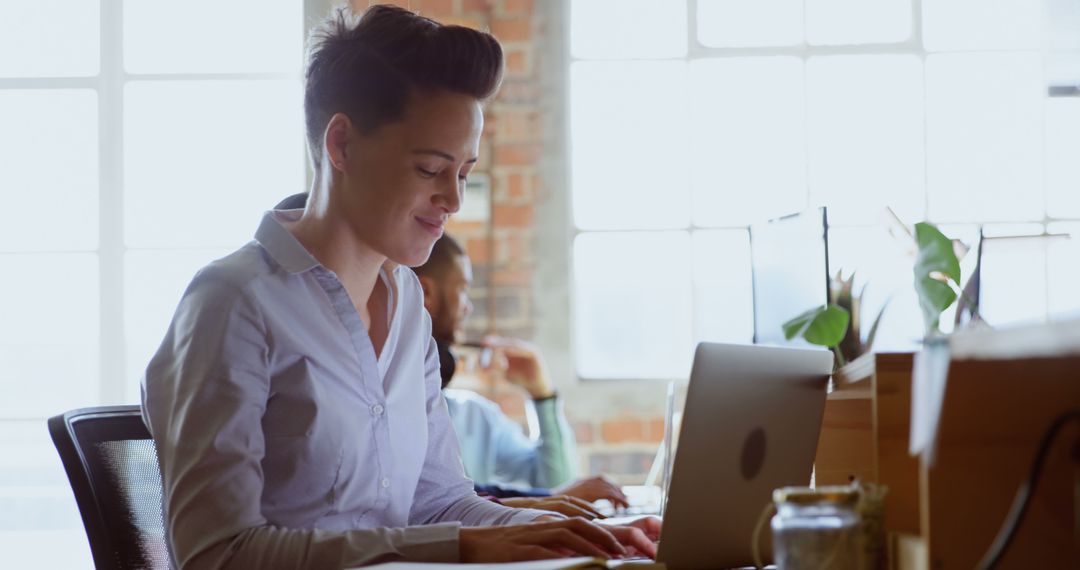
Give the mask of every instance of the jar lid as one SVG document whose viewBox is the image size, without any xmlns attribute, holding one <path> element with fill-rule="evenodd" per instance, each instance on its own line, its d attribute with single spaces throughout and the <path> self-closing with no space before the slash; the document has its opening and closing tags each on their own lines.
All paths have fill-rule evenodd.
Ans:
<svg viewBox="0 0 1080 570">
<path fill-rule="evenodd" d="M 846 486 L 822 486 L 817 488 L 803 487 L 785 487 L 774 490 L 773 497 L 774 503 L 778 505 L 785 503 L 800 504 L 806 504 L 829 503 L 847 505 L 854 505 L 859 501 L 860 493 L 858 487 Z"/>
</svg>

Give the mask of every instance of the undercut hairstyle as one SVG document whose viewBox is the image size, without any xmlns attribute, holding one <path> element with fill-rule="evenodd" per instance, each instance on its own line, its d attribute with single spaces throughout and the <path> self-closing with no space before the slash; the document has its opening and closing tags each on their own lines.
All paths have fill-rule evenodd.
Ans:
<svg viewBox="0 0 1080 570">
<path fill-rule="evenodd" d="M 452 237 L 448 234 L 444 233 L 435 243 L 428 259 L 424 264 L 413 268 L 414 272 L 419 276 L 427 276 L 433 279 L 437 279 L 445 274 L 446 269 L 456 262 L 456 258 L 466 255 L 465 249 Z"/>
<path fill-rule="evenodd" d="M 310 156 L 317 169 L 322 161 L 322 138 L 331 117 L 338 112 L 345 113 L 361 132 L 367 134 L 386 124 L 403 119 L 409 99 L 419 93 L 443 90 L 471 96 L 482 102 L 494 95 L 501 81 L 504 63 L 502 47 L 492 35 L 462 26 L 442 24 L 399 7 L 387 5 L 375 5 L 358 14 L 346 6 L 339 7 L 320 25 L 310 32 L 304 101 L 306 133 Z"/>
</svg>

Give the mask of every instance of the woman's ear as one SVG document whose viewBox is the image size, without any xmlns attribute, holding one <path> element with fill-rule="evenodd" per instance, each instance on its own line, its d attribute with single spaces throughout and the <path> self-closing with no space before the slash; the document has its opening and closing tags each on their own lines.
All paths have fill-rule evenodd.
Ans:
<svg viewBox="0 0 1080 570">
<path fill-rule="evenodd" d="M 346 171 L 348 147 L 352 141 L 353 131 L 351 120 L 343 113 L 335 113 L 329 121 L 324 134 L 325 155 L 329 164 L 334 170 Z"/>
</svg>

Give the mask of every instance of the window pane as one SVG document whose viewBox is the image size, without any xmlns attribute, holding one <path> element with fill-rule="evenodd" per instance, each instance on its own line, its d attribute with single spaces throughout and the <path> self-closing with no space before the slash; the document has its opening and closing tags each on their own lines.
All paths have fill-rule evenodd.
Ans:
<svg viewBox="0 0 1080 570">
<path fill-rule="evenodd" d="M 300 89 L 295 81 L 186 81 L 182 82 L 132 82 L 125 88 L 125 240 L 129 247 L 237 247 L 251 239 L 262 213 L 286 196 L 304 190 L 303 135 Z"/>
<path fill-rule="evenodd" d="M 924 0 L 922 4 L 923 38 L 925 48 L 929 51 L 955 51 L 993 49 L 1004 50 L 1038 49 L 1040 45 L 1041 25 L 1041 2 L 1030 0 Z"/>
<path fill-rule="evenodd" d="M 704 226 L 744 225 L 805 209 L 807 201 L 805 176 L 804 99 L 803 65 L 801 59 L 790 57 L 768 57 L 764 58 L 731 58 L 695 61 L 691 66 L 691 101 L 693 160 L 691 167 L 693 182 L 693 217 L 696 224 Z"/>
<path fill-rule="evenodd" d="M 1070 318 L 1080 318 L 1080 297 L 1077 293 L 1080 289 L 1080 222 L 1050 224 L 1047 230 L 1051 233 L 1063 233 L 1069 235 L 1069 239 L 1052 239 L 1047 243 L 1048 267 L 1048 310 L 1051 318 L 1063 319 Z"/>
<path fill-rule="evenodd" d="M 1046 26 L 1047 46 L 1054 50 L 1080 50 L 1080 3 L 1073 0 L 1042 0 L 1045 7 L 1044 21 Z"/>
<path fill-rule="evenodd" d="M 26 1 L 12 0 L 0 3 L 0 55 L 0 77 L 79 77 L 96 75 L 99 71 L 100 59 L 100 9 L 98 0 L 70 0 Z"/>
<path fill-rule="evenodd" d="M 686 63 L 681 62 L 577 62 L 571 66 L 571 123 L 574 215 L 577 227 L 589 229 L 639 229 L 686 227 L 690 218 L 687 149 Z"/>
<path fill-rule="evenodd" d="M 1080 217 L 1080 136 L 1080 98 L 1053 98 L 1045 100 L 1045 133 L 1047 212 L 1048 216 L 1053 218 Z"/>
<path fill-rule="evenodd" d="M 742 47 L 789 46 L 803 43 L 803 0 L 698 0 L 698 39 L 704 45 L 714 47 Z"/>
<path fill-rule="evenodd" d="M 216 0 L 188 0 L 181 2 L 162 0 L 125 1 L 123 6 L 124 60 L 128 73 L 167 73 L 300 72 L 303 51 L 303 2 L 294 1 L 253 3 L 247 2 L 223 2 Z"/>
<path fill-rule="evenodd" d="M 923 220 L 925 207 L 923 72 L 920 58 L 904 55 L 812 57 L 807 64 L 807 94 L 809 171 L 811 203 L 828 206 L 831 223 L 871 223 L 885 206 L 891 206 L 903 220 Z"/>
<path fill-rule="evenodd" d="M 842 272 L 845 277 L 855 275 L 853 291 L 861 296 L 860 325 L 862 337 L 865 341 L 875 318 L 884 309 L 873 347 L 876 351 L 901 350 L 915 350 L 924 330 L 918 299 L 913 284 L 913 257 L 909 252 L 907 243 L 890 235 L 884 227 L 861 227 L 855 228 L 829 227 L 829 266 L 832 273 Z"/>
<path fill-rule="evenodd" d="M 806 0 L 806 33 L 808 43 L 818 45 L 840 45 L 902 42 L 910 39 L 912 15 L 911 0 L 881 0 L 870 2 L 863 0 Z"/>
<path fill-rule="evenodd" d="M 980 314 L 992 326 L 999 326 L 1013 323 L 1039 321 L 1045 319 L 1047 312 L 1047 259 L 1046 252 L 1047 240 L 1034 238 L 1020 239 L 998 239 L 988 239 L 984 244 L 980 278 Z"/>
<path fill-rule="evenodd" d="M 0 255 L 0 264 L 12 278 L 0 280 L 0 347 L 0 393 L 18 394 L 18 398 L 0 398 L 0 418 L 44 418 L 72 408 L 97 405 L 99 401 L 99 307 L 98 259 L 96 254 Z"/>
<path fill-rule="evenodd" d="M 576 355 L 579 375 L 588 378 L 678 378 L 688 374 L 693 350 L 692 327 L 691 242 L 687 232 L 636 233 L 584 234 L 577 237 L 574 246 L 574 282 Z"/>
<path fill-rule="evenodd" d="M 694 232 L 693 236 L 694 318 L 694 335 L 696 341 L 749 343 L 753 341 L 754 328 L 753 317 L 753 296 L 749 233 L 745 230 L 710 230 Z"/>
<path fill-rule="evenodd" d="M 997 54 L 962 54 L 929 56 L 926 63 L 927 101 L 927 152 L 929 217 L 939 221 L 1017 221 L 1042 219 L 1044 213 L 1043 200 L 1042 112 L 1043 90 L 1039 55 L 1001 53 Z"/>
<path fill-rule="evenodd" d="M 0 422 L 0 449 L 4 450 L 0 460 L 0 549 L 5 568 L 39 568 L 92 569 L 93 565 L 83 526 L 62 463 L 42 420 Z M 49 413 L 61 412 L 59 408 Z"/>
<path fill-rule="evenodd" d="M 571 0 L 571 52 L 573 57 L 588 59 L 633 59 L 679 57 L 687 54 L 687 10 L 685 0 Z"/>
<path fill-rule="evenodd" d="M 127 365 L 127 386 L 128 402 L 139 402 L 139 385 L 149 361 L 161 343 L 181 296 L 197 271 L 212 261 L 228 254 L 229 250 L 157 250 L 153 251 L 128 251 L 125 256 L 125 305 L 124 310 Z"/>
<path fill-rule="evenodd" d="M 92 90 L 0 90 L 0 155 L 3 165 L 0 169 L 0 201 L 20 214 L 6 216 L 0 227 L 0 251 L 95 250 L 98 243 L 98 115 L 96 92 Z"/>
</svg>

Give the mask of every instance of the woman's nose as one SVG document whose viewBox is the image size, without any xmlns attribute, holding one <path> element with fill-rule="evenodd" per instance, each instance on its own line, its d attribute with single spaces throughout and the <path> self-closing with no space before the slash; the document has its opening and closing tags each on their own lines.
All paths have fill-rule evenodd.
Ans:
<svg viewBox="0 0 1080 570">
<path fill-rule="evenodd" d="M 439 205 L 448 211 L 452 215 L 460 210 L 462 203 L 462 194 L 464 187 L 464 182 L 462 182 L 455 176 L 440 184 L 437 196 L 435 197 Z"/>
</svg>

